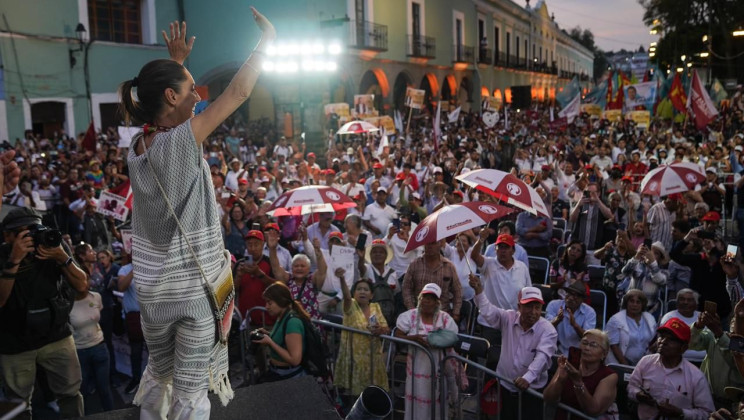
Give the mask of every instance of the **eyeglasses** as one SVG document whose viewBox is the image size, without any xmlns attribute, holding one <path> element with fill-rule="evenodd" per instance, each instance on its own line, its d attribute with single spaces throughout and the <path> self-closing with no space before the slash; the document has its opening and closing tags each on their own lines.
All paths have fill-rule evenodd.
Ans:
<svg viewBox="0 0 744 420">
<path fill-rule="evenodd" d="M 599 344 L 598 343 L 587 340 L 581 340 L 580 343 L 583 346 L 593 349 L 601 348 L 602 346 Z"/>
</svg>

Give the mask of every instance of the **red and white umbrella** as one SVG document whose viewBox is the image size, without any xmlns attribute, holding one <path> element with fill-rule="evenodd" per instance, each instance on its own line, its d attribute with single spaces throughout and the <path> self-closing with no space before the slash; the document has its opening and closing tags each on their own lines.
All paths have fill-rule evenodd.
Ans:
<svg viewBox="0 0 744 420">
<path fill-rule="evenodd" d="M 370 132 L 374 132 L 379 131 L 379 128 L 372 124 L 368 122 L 364 121 L 352 121 L 345 124 L 337 131 L 336 135 L 351 134 L 362 134 Z"/>
<path fill-rule="evenodd" d="M 506 203 L 512 205 L 536 215 L 540 215 L 551 218 L 551 214 L 536 190 L 514 175 L 503 171 L 492 169 L 477 169 L 455 177 L 458 181 L 462 182 L 471 187 L 494 196 Z"/>
<path fill-rule="evenodd" d="M 356 207 L 356 203 L 346 195 L 333 187 L 312 185 L 295 188 L 284 193 L 277 198 L 266 212 L 268 215 L 276 217 L 281 216 L 306 214 L 314 212 L 333 212 L 338 210 Z"/>
<path fill-rule="evenodd" d="M 514 209 L 503 206 L 485 202 L 467 202 L 465 203 L 448 205 L 426 217 L 412 232 L 404 252 L 407 252 L 420 246 L 440 240 L 474 228 L 486 225 L 491 221 L 512 213 Z"/>
<path fill-rule="evenodd" d="M 663 165 L 647 173 L 641 182 L 641 193 L 650 195 L 661 196 L 665 196 L 676 193 L 680 193 L 692 190 L 699 184 L 706 179 L 705 173 L 701 167 L 694 163 L 685 162 L 681 163 L 675 163 L 668 165 Z"/>
</svg>

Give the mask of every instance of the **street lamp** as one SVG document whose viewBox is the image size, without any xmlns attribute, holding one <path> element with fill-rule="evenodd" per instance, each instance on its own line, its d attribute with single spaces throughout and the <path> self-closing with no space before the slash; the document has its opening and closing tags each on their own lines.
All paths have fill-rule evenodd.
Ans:
<svg viewBox="0 0 744 420">
<path fill-rule="evenodd" d="M 73 69 L 76 63 L 76 60 L 73 53 L 83 51 L 84 47 L 84 37 L 86 32 L 86 28 L 82 23 L 78 23 L 75 30 L 78 43 L 78 46 L 75 48 L 70 48 L 68 52 L 69 52 L 69 58 L 70 68 Z"/>
<path fill-rule="evenodd" d="M 740 30 L 742 29 L 735 31 L 734 30 L 733 35 L 735 37 L 744 36 L 744 30 Z"/>
</svg>

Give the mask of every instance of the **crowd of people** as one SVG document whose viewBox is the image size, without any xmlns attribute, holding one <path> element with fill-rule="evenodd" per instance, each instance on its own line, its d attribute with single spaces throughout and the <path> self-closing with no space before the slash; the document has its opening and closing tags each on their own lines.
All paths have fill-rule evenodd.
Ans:
<svg viewBox="0 0 744 420">
<path fill-rule="evenodd" d="M 158 164 L 194 161 L 188 184 L 178 184 L 179 172 L 167 173 L 168 193 L 186 200 L 193 189 L 210 193 L 199 210 L 178 209 L 191 233 L 212 227 L 217 231 L 190 239 L 215 251 L 196 261 L 214 272 L 221 248 L 229 250 L 236 295 L 236 310 L 242 317 L 255 307 L 246 322 L 257 334 L 260 381 L 276 381 L 307 374 L 302 363 L 309 320 L 329 314 L 342 317 L 344 325 L 373 335 L 341 334 L 333 381 L 352 402 L 369 383 L 390 389 L 379 336 L 392 334 L 429 349 L 437 359 L 453 350 L 433 348 L 426 336 L 437 329 L 475 333 L 501 349 L 500 358 L 489 362 L 501 377 L 502 414 L 514 419 L 520 400 L 525 418 L 540 418 L 543 405 L 524 389 L 539 391 L 547 403 L 562 402 L 589 415 L 617 418 L 618 375 L 608 364 L 634 366 L 627 391 L 639 418 L 743 418 L 744 379 L 729 348 L 744 298 L 742 255 L 729 245 L 744 246 L 744 119 L 736 105 L 702 131 L 687 124 L 655 119 L 644 129 L 629 121 L 612 122 L 583 114 L 564 130 L 552 130 L 547 105 L 524 110 L 506 107 L 507 118 L 489 128 L 476 112 L 462 112 L 457 122 L 444 124 L 435 139 L 430 112 L 424 110 L 382 148 L 380 135 L 329 136 L 327 149 L 310 151 L 303 140 L 283 137 L 265 120 L 245 122 L 235 114 L 223 123 L 166 124 L 190 146 L 156 143 L 129 150 L 121 148 L 114 128 L 98 134 L 96 150 L 82 148 L 83 134 L 75 139 L 58 134 L 49 139 L 30 132 L 6 146 L 2 156 L 3 205 L 10 210 L 2 222 L 0 302 L 0 362 L 7 397 L 30 398 L 37 375 L 14 376 L 15 367 L 36 364 L 48 373 L 46 380 L 63 416 L 82 415 L 82 395 L 96 395 L 105 411 L 113 408 L 110 384 L 116 369 L 113 335 L 117 329 L 126 333 L 131 351 L 131 379 L 125 392 L 139 390 L 137 400 L 156 412 L 163 403 L 147 401 L 173 368 L 173 345 L 189 339 L 188 331 L 156 331 L 157 319 L 174 326 L 188 317 L 178 311 L 210 312 L 205 304 L 179 305 L 181 297 L 158 287 L 158 276 L 173 273 L 164 255 L 177 226 L 163 226 L 171 207 L 145 198 L 159 196 L 142 155 L 152 147 Z M 406 252 L 406 245 L 418 223 L 442 207 L 468 201 L 497 201 L 490 195 L 467 187 L 454 177 L 483 167 L 511 172 L 535 188 L 553 217 L 520 212 L 471 231 Z M 144 236 L 134 247 L 163 263 L 143 279 L 134 277 L 131 249 L 124 245 L 121 223 L 98 212 L 100 194 L 133 183 L 135 230 Z M 433 373 L 422 352 L 409 351 L 405 395 L 406 418 L 425 418 L 441 404 L 430 393 L 430 382 L 445 374 L 453 380 L 452 392 L 462 383 L 457 367 Z M 268 209 L 285 192 L 306 185 L 329 185 L 351 198 L 357 206 L 341 211 L 273 217 Z M 638 186 L 650 169 L 677 162 L 698 164 L 707 179 L 692 190 L 660 197 L 643 193 Z M 355 247 L 353 272 L 332 266 L 334 247 Z M 45 244 L 42 234 L 30 234 L 39 224 L 60 230 L 60 242 Z M 547 283 L 531 267 L 530 258 L 548 258 Z M 147 142 L 170 131 L 151 126 L 144 129 Z M 605 308 L 591 304 L 593 291 L 606 295 Z M 192 257 L 183 243 L 177 256 L 185 267 Z M 229 380 L 215 390 L 229 400 Z M 157 309 L 161 298 L 167 300 L 174 314 Z M 143 365 L 142 350 L 147 340 L 151 359 Z M 224 372 L 223 359 L 208 372 Z M 144 89 L 136 77 L 126 87 Z M 35 298 L 41 290 L 53 304 Z M 726 225 L 735 219 L 738 230 Z M 556 419 L 568 414 L 558 409 Z"/>
</svg>

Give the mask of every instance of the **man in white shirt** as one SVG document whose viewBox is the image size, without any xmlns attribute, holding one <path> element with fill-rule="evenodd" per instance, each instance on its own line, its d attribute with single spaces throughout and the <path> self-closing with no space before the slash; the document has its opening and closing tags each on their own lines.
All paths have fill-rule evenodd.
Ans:
<svg viewBox="0 0 744 420">
<path fill-rule="evenodd" d="M 234 158 L 229 162 L 230 170 L 227 174 L 225 178 L 225 182 L 224 186 L 232 192 L 236 192 L 238 189 L 238 184 L 239 178 L 247 179 L 247 172 L 241 168 L 241 162 L 238 158 Z"/>
<path fill-rule="evenodd" d="M 700 312 L 696 310 L 699 298 L 699 294 L 690 288 L 685 288 L 678 291 L 676 297 L 677 309 L 669 312 L 664 315 L 659 323 L 662 325 L 672 318 L 678 318 L 685 322 L 688 326 L 692 327 L 694 323 L 699 319 Z M 700 364 L 706 356 L 706 350 L 691 350 L 689 349 L 684 352 L 683 357 L 689 361 Z"/>
<path fill-rule="evenodd" d="M 382 239 L 386 232 L 391 222 L 398 217 L 397 213 L 393 207 L 386 204 L 387 196 L 387 190 L 383 187 L 379 187 L 376 193 L 374 202 L 365 208 L 363 219 L 364 226 L 374 234 L 376 239 Z"/>
</svg>

